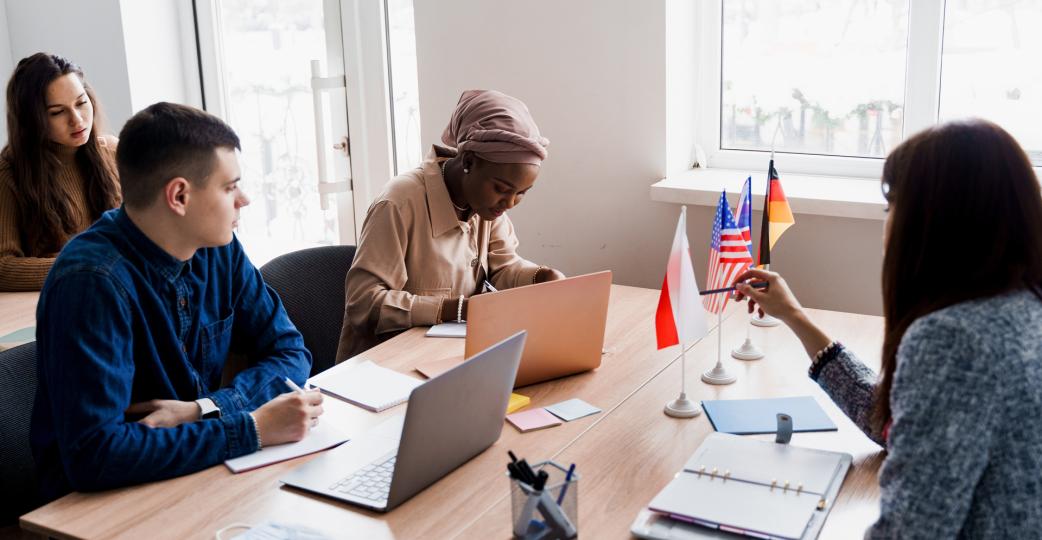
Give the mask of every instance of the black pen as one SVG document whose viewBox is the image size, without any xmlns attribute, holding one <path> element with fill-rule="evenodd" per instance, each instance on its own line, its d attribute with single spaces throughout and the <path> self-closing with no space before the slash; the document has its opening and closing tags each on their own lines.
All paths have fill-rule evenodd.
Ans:
<svg viewBox="0 0 1042 540">
<path fill-rule="evenodd" d="M 707 295 L 720 293 L 727 292 L 732 292 L 736 290 L 735 285 L 730 287 L 702 291 L 698 294 L 703 295 Z M 754 288 L 764 288 L 768 286 L 768 282 L 754 282 L 746 284 Z"/>
</svg>

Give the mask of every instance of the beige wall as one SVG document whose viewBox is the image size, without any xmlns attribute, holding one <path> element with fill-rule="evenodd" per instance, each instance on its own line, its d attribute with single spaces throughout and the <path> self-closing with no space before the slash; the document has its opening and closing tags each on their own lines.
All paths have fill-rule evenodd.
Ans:
<svg viewBox="0 0 1042 540">
<path fill-rule="evenodd" d="M 436 142 L 462 89 L 495 88 L 525 100 L 546 136 L 552 140 L 538 185 L 511 215 L 520 233 L 522 253 L 528 258 L 558 267 L 570 275 L 611 268 L 616 283 L 659 288 L 678 213 L 678 206 L 650 201 L 649 186 L 666 173 L 667 123 L 666 7 L 664 1 L 592 0 L 533 0 L 513 2 L 415 0 L 420 102 L 424 141 Z M 880 310 L 881 221 L 796 215 L 797 223 L 780 241 L 774 254 L 775 268 L 783 272 L 805 306 L 878 314 Z M 704 281 L 712 207 L 689 207 L 689 233 L 698 280 Z"/>
</svg>

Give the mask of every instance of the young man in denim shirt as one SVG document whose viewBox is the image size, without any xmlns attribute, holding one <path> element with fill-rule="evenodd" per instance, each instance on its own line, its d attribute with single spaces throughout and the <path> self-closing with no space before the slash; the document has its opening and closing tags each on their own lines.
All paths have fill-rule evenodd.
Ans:
<svg viewBox="0 0 1042 540">
<path fill-rule="evenodd" d="M 303 439 L 323 411 L 319 392 L 287 393 L 286 377 L 302 385 L 309 373 L 312 359 L 276 294 L 264 282 L 233 235 L 240 209 L 250 201 L 239 189 L 238 138 L 228 125 L 210 114 L 185 106 L 159 102 L 136 114 L 124 126 L 117 154 L 124 206 L 108 212 L 64 247 L 45 281 L 38 307 L 38 388 L 30 435 L 43 497 L 51 499 L 73 490 L 99 490 L 163 479 L 197 471 L 266 446 Z M 219 387 L 229 350 L 245 353 L 249 364 L 226 387 Z"/>
</svg>

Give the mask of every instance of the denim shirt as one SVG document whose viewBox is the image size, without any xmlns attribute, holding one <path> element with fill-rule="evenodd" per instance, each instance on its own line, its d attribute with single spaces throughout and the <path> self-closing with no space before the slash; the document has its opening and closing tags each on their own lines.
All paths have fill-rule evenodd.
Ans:
<svg viewBox="0 0 1042 540">
<path fill-rule="evenodd" d="M 250 263 L 237 239 L 222 247 L 199 249 L 189 261 L 178 261 L 150 240 L 120 208 L 106 212 L 93 226 L 70 241 L 56 259 L 42 290 L 37 310 L 38 385 L 31 427 L 31 442 L 43 497 L 51 499 L 73 490 L 99 490 L 163 479 L 190 473 L 257 450 L 257 433 L 248 413 L 286 390 L 284 378 L 303 384 L 310 371 L 311 357 L 276 293 L 264 283 L 258 270 Z M 195 421 L 170 428 L 149 428 L 124 414 L 132 403 L 158 399 L 189 401 L 209 396 L 221 410 L 221 418 Z M 228 351 L 245 352 L 249 364 L 227 387 L 219 388 Z"/>
</svg>

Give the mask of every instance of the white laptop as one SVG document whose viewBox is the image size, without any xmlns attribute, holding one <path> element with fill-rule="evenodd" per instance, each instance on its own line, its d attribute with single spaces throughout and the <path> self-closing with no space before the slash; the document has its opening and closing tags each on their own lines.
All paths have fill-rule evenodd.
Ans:
<svg viewBox="0 0 1042 540">
<path fill-rule="evenodd" d="M 469 360 L 414 389 L 409 397 L 407 413 L 385 421 L 362 436 L 352 440 L 296 468 L 280 480 L 287 485 L 379 511 L 389 511 L 491 446 L 500 436 L 507 407 L 524 346 L 526 333 L 521 331 L 478 354 Z"/>
</svg>

